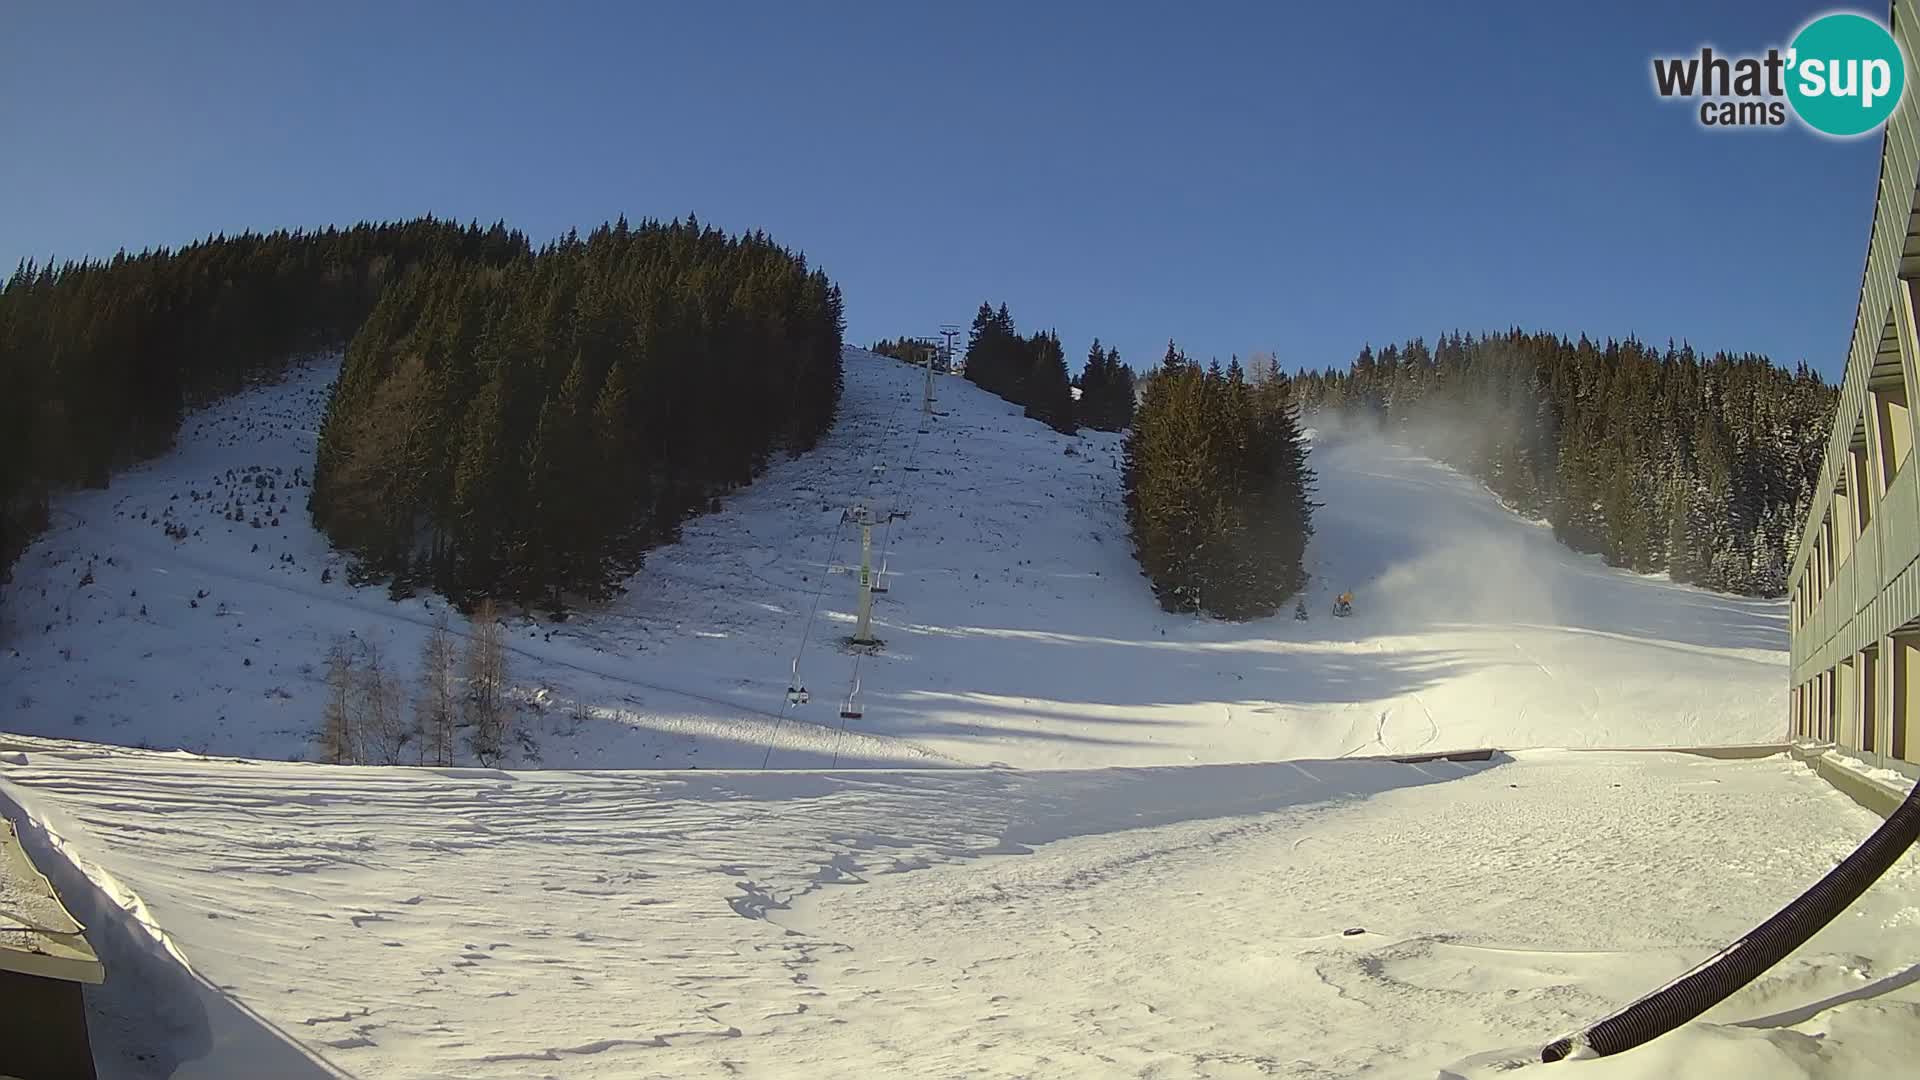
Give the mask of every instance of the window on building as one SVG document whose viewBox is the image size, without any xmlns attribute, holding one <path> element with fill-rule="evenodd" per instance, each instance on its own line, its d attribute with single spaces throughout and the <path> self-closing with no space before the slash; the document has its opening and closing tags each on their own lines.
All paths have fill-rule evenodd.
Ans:
<svg viewBox="0 0 1920 1080">
<path fill-rule="evenodd" d="M 1857 426 L 1846 456 L 1846 479 L 1850 500 L 1855 516 L 1853 523 L 1855 535 L 1863 533 L 1870 527 L 1876 495 L 1875 483 L 1870 463 L 1870 453 L 1867 441 L 1867 431 L 1864 418 Z"/>
<path fill-rule="evenodd" d="M 1830 506 L 1822 522 L 1823 590 L 1834 581 L 1837 565 L 1844 560 L 1844 551 L 1838 546 L 1833 513 L 1834 507 Z M 1835 495 L 1834 503 L 1843 507 L 1842 496 Z"/>
<path fill-rule="evenodd" d="M 1890 489 L 1912 450 L 1912 423 L 1909 411 L 1909 400 L 1903 377 L 1896 358 L 1894 370 L 1887 376 L 1882 376 L 1876 365 L 1874 381 L 1871 386 L 1873 406 L 1881 451 L 1880 469 L 1883 488 Z"/>
<path fill-rule="evenodd" d="M 1889 751 L 1893 757 L 1909 761 L 1920 760 L 1920 696 L 1913 693 L 1913 678 L 1920 673 L 1920 633 L 1899 633 L 1894 636 L 1890 658 L 1890 687 L 1889 704 L 1890 720 Z"/>
<path fill-rule="evenodd" d="M 1858 742 L 1862 752 L 1874 752 L 1877 748 L 1878 707 L 1877 686 L 1878 646 L 1870 646 L 1861 651 L 1858 673 L 1860 679 L 1858 697 L 1860 706 L 1858 719 L 1860 736 Z"/>
<path fill-rule="evenodd" d="M 1832 496 L 1831 514 L 1828 519 L 1828 527 L 1833 543 L 1830 549 L 1835 567 L 1844 564 L 1851 553 L 1854 538 L 1857 533 L 1857 524 L 1847 475 L 1852 471 L 1852 456 L 1849 452 L 1840 460 Z"/>
</svg>

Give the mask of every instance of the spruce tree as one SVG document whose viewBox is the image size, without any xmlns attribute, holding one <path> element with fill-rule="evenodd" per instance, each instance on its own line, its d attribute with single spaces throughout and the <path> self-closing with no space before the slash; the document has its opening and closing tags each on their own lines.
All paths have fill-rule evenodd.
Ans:
<svg viewBox="0 0 1920 1080">
<path fill-rule="evenodd" d="M 1149 374 L 1125 444 L 1126 460 L 1123 482 L 1136 554 L 1163 607 L 1173 611 L 1200 611 L 1235 620 L 1270 615 L 1305 584 L 1303 553 L 1312 529 L 1311 476 L 1296 410 L 1284 381 L 1276 379 L 1257 388 L 1248 384 L 1236 363 L 1223 371 L 1216 363 L 1203 373 L 1171 344 L 1162 366 Z"/>
<path fill-rule="evenodd" d="M 1030 359 L 1023 386 L 1023 396 L 1026 402 L 1025 416 L 1044 422 L 1063 434 L 1072 434 L 1076 429 L 1072 392 L 1064 353 L 1057 334 L 1049 331 L 1035 334 L 1027 343 Z"/>
<path fill-rule="evenodd" d="M 1106 408 L 1112 391 L 1112 377 L 1109 372 L 1106 354 L 1096 336 L 1091 345 L 1082 372 L 1076 384 L 1080 390 L 1076 412 L 1080 422 L 1098 429 L 1108 429 Z"/>
<path fill-rule="evenodd" d="M 1131 424 L 1136 404 L 1136 379 L 1133 370 L 1122 362 L 1117 349 L 1109 347 L 1107 358 L 1107 370 L 1109 374 L 1110 386 L 1107 403 L 1103 411 L 1107 430 L 1117 431 L 1126 429 Z"/>
</svg>

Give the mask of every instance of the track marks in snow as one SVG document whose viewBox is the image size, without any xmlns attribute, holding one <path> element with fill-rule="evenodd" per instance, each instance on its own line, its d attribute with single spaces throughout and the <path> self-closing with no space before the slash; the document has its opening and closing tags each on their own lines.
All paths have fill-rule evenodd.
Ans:
<svg viewBox="0 0 1920 1080">
<path fill-rule="evenodd" d="M 637 1047 L 656 1048 L 670 1045 L 662 1036 L 651 1036 L 643 1039 L 617 1038 L 602 1039 L 572 1046 L 550 1047 L 534 1052 L 520 1052 L 483 1055 L 480 1060 L 489 1063 L 499 1063 L 529 1061 L 561 1061 L 564 1057 L 597 1055 L 619 1047 Z"/>
</svg>

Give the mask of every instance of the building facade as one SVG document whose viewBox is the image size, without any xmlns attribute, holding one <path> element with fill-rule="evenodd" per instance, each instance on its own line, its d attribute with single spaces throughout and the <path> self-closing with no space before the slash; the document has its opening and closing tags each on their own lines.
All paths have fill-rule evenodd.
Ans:
<svg viewBox="0 0 1920 1080">
<path fill-rule="evenodd" d="M 1800 743 L 1827 743 L 1871 763 L 1920 777 L 1920 628 L 1920 469 L 1912 453 L 1919 434 L 1912 405 L 1920 388 L 1920 204 L 1920 110 L 1909 95 L 1884 129 L 1878 195 L 1853 338 L 1818 485 L 1789 578 L 1791 649 L 1790 735 Z M 1920 9 L 1914 0 L 1898 0 L 1892 6 L 1890 27 L 1909 58 L 1920 58 Z"/>
</svg>

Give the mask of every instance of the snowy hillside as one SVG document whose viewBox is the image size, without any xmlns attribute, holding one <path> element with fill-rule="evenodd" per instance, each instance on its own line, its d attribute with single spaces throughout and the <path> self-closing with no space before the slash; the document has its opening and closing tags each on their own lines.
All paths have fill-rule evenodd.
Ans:
<svg viewBox="0 0 1920 1080">
<path fill-rule="evenodd" d="M 848 349 L 843 417 L 819 450 L 785 461 L 650 557 L 628 594 L 608 609 L 560 625 L 519 618 L 510 637 L 525 740 L 510 763 L 568 767 L 704 767 L 999 763 L 1024 767 L 1243 761 L 1482 746 L 1630 746 L 1763 741 L 1784 725 L 1785 605 L 1725 597 L 1611 570 L 1508 514 L 1474 483 L 1429 462 L 1373 444 L 1322 441 L 1313 456 L 1323 509 L 1309 557 L 1311 622 L 1284 617 L 1238 626 L 1160 613 L 1129 554 L 1118 491 L 1119 436 L 1062 437 L 957 378 L 938 379 L 939 417 L 920 433 L 921 374 L 893 360 Z M 320 711 L 321 656 L 334 634 L 372 636 L 408 671 L 439 599 L 389 600 L 383 587 L 357 587 L 307 522 L 305 477 L 331 368 L 317 363 L 190 418 L 175 453 L 56 504 L 54 527 L 23 557 L 4 599 L 4 731 L 267 758 L 308 758 Z M 859 532 L 843 512 L 858 501 L 877 514 L 874 557 L 890 590 L 876 599 L 877 656 L 847 652 L 857 575 Z M 785 693 L 795 658 L 811 702 L 789 709 Z M 1332 594 L 1357 591 L 1353 619 L 1326 616 Z M 584 723 L 570 717 L 575 700 L 592 706 Z M 840 718 L 850 696 L 863 716 Z"/>
<path fill-rule="evenodd" d="M 1226 624 L 1160 613 L 1128 554 L 1118 495 L 1118 436 L 1061 437 L 957 379 L 939 380 L 939 416 L 919 431 L 920 373 L 850 349 L 842 420 L 817 452 L 782 462 L 659 552 L 611 608 L 561 624 L 515 620 L 511 656 L 524 736 L 507 769 L 344 767 L 199 756 L 303 758 L 319 715 L 319 654 L 336 632 L 376 636 L 409 664 L 439 601 L 353 586 L 302 513 L 304 476 L 329 368 L 313 365 L 193 418 L 177 453 L 61 504 L 6 595 L 0 805 L 81 919 L 110 973 L 88 1002 L 107 1078 L 214 1077 L 1501 1076 L 1496 1050 L 1530 1050 L 1674 976 L 1773 912 L 1866 835 L 1876 820 L 1795 763 L 1523 747 L 1628 746 L 1777 739 L 1784 715 L 1785 609 L 1617 572 L 1566 551 L 1455 473 L 1379 446 L 1316 436 L 1321 502 L 1309 618 Z M 1849 913 L 1755 985 L 1673 1037 L 1614 1060 L 1553 1066 L 1552 1075 L 1805 1077 L 1890 1073 L 1920 1050 L 1920 993 L 1900 944 L 1920 921 L 1920 858 L 1909 855 Z M 859 501 L 878 515 L 877 654 L 847 651 L 858 539 L 843 510 Z M 1499 746 L 1487 761 L 1392 763 L 1383 751 Z M 1352 619 L 1325 614 L 1341 589 L 1359 595 Z M 812 700 L 789 708 L 785 691 L 795 667 Z"/>
</svg>

